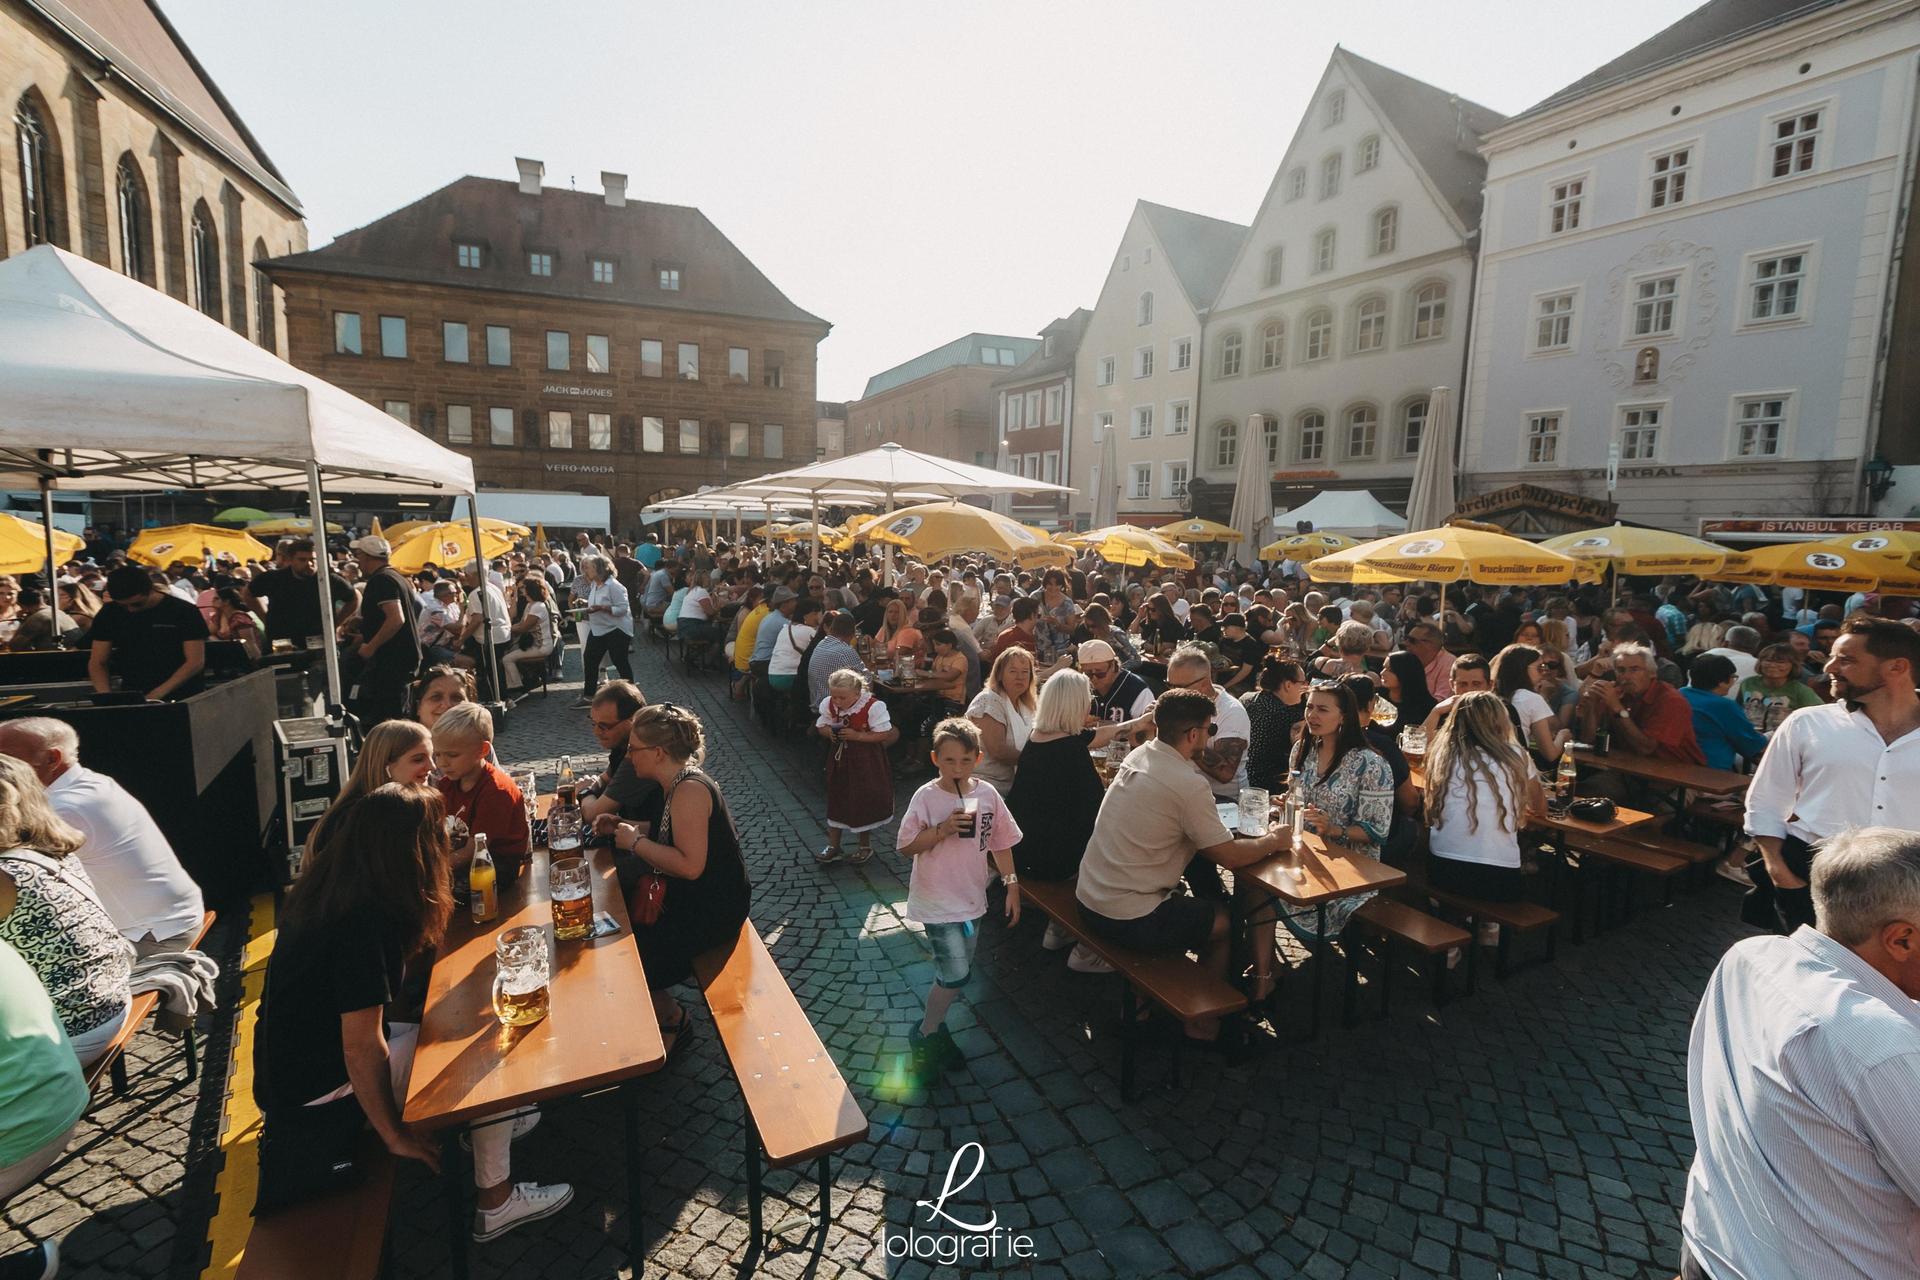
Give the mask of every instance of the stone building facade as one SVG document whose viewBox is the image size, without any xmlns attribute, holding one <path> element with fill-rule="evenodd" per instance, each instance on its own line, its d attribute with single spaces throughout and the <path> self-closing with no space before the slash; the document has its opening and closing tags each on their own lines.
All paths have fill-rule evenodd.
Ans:
<svg viewBox="0 0 1920 1280">
<path fill-rule="evenodd" d="M 846 451 L 851 455 L 891 441 L 917 451 L 982 466 L 994 466 L 997 453 L 995 380 L 1041 349 L 1041 340 L 973 332 L 869 378 L 860 399 L 847 405 Z"/>
<path fill-rule="evenodd" d="M 1079 342 L 1093 313 L 1086 308 L 1078 308 L 1041 329 L 1042 348 L 994 383 L 1002 467 L 1008 472 L 1052 484 L 1064 484 L 1074 409 L 1074 379 Z M 1053 528 L 1068 524 L 1069 494 L 1024 494 L 1011 497 L 1011 514 L 1022 521 Z"/>
</svg>

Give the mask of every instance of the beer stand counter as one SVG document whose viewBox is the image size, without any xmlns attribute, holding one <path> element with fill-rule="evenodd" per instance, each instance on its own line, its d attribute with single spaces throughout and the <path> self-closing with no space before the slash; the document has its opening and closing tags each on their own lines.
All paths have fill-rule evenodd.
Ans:
<svg viewBox="0 0 1920 1280">
<path fill-rule="evenodd" d="M 611 916 L 615 930 L 569 942 L 553 938 L 547 850 L 534 850 L 516 884 L 500 889 L 497 917 L 477 924 L 464 910 L 456 914 L 434 965 L 403 1110 L 403 1121 L 443 1135 L 442 1173 L 448 1205 L 451 1274 L 466 1277 L 471 1185 L 458 1139 L 463 1131 L 483 1124 L 509 1123 L 518 1110 L 543 1101 L 616 1089 L 621 1096 L 627 1165 L 629 1258 L 635 1280 L 643 1270 L 638 1080 L 665 1065 L 665 1046 L 652 1010 L 645 973 L 609 853 L 596 850 L 589 859 L 594 917 Z M 531 1026 L 502 1026 L 492 1006 L 496 935 L 521 925 L 545 928 L 551 955 L 548 1016 Z"/>
</svg>

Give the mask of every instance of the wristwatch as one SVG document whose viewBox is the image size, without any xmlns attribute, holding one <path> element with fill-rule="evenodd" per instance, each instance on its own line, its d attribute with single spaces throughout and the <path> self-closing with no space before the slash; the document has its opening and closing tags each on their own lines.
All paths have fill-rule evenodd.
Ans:
<svg viewBox="0 0 1920 1280">
<path fill-rule="evenodd" d="M 1019 881 L 1018 875 L 1013 873 L 1008 873 L 1001 877 L 1003 885 L 1016 885 Z"/>
<path fill-rule="evenodd" d="M 1630 711 L 1626 708 L 1621 708 L 1616 713 L 1617 718 L 1630 719 Z"/>
</svg>

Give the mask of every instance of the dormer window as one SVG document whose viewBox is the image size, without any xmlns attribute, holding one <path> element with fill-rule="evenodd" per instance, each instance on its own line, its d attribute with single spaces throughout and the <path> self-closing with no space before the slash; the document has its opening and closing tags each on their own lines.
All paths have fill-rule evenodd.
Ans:
<svg viewBox="0 0 1920 1280">
<path fill-rule="evenodd" d="M 616 266 L 614 260 L 602 258 L 592 258 L 591 263 L 592 282 L 597 284 L 610 285 L 615 282 Z"/>
<path fill-rule="evenodd" d="M 663 291 L 681 291 L 681 269 L 677 266 L 662 264 L 656 264 L 658 283 L 659 289 Z"/>
<path fill-rule="evenodd" d="M 1331 127 L 1339 124 L 1343 121 L 1346 102 L 1344 90 L 1336 90 L 1327 98 L 1324 109 L 1323 127 Z"/>
<path fill-rule="evenodd" d="M 470 242 L 456 242 L 456 264 L 461 269 L 478 269 L 482 266 L 483 254 L 481 244 Z"/>
<path fill-rule="evenodd" d="M 553 254 L 545 252 L 529 252 L 529 275 L 551 277 L 553 273 Z"/>
</svg>

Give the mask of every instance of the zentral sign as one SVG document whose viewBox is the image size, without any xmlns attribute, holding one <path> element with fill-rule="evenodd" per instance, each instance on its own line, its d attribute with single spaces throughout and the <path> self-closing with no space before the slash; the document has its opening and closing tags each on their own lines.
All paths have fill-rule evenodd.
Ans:
<svg viewBox="0 0 1920 1280">
<path fill-rule="evenodd" d="M 542 387 L 543 394 L 576 396 L 609 399 L 615 397 L 611 388 L 591 387 L 575 385 L 549 384 Z"/>
<path fill-rule="evenodd" d="M 1717 519 L 1701 518 L 1699 535 L 1705 539 L 1737 535 L 1775 535 L 1785 538 L 1816 538 L 1895 531 L 1920 531 L 1920 519 L 1830 518 L 1751 518 L 1735 518 Z"/>
<path fill-rule="evenodd" d="M 550 462 L 545 464 L 547 471 L 556 472 L 587 474 L 614 474 L 615 468 L 610 465 L 580 464 Z"/>
</svg>

